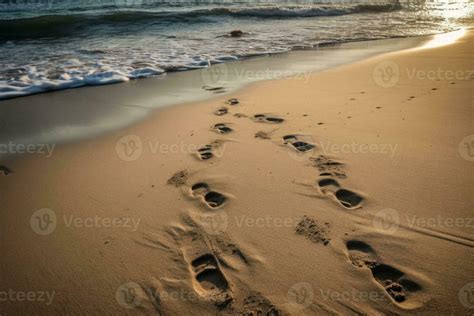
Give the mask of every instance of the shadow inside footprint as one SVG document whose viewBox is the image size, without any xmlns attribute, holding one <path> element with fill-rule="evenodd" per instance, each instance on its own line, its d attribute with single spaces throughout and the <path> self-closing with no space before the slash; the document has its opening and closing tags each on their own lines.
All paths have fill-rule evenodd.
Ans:
<svg viewBox="0 0 474 316">
<path fill-rule="evenodd" d="M 218 208 L 224 204 L 227 200 L 226 196 L 218 192 L 214 191 L 211 190 L 208 184 L 203 182 L 201 182 L 194 184 L 191 188 L 192 194 L 195 198 L 201 196 L 209 207 L 214 209 Z"/>
<path fill-rule="evenodd" d="M 357 194 L 349 190 L 345 189 L 339 189 L 335 194 L 335 195 L 338 200 L 344 207 L 349 208 L 354 208 L 360 205 L 363 200 L 363 198 Z"/>
<path fill-rule="evenodd" d="M 209 186 L 205 183 L 195 183 L 191 188 L 192 191 L 194 195 L 197 195 L 202 194 L 208 191 L 209 191 Z"/>
<path fill-rule="evenodd" d="M 218 123 L 220 124 L 215 124 L 212 128 L 217 131 L 217 132 L 221 134 L 225 134 L 229 133 L 233 131 L 233 129 L 227 126 L 223 123 Z"/>
<path fill-rule="evenodd" d="M 226 200 L 226 197 L 223 195 L 217 192 L 213 191 L 210 191 L 206 194 L 205 194 L 204 198 L 207 204 L 212 208 L 216 208 L 224 204 Z"/>
<path fill-rule="evenodd" d="M 297 141 L 291 144 L 291 145 L 297 149 L 298 151 L 302 152 L 306 152 L 311 150 L 316 147 L 315 146 L 315 145 L 301 141 Z"/>
<path fill-rule="evenodd" d="M 208 160 L 212 158 L 214 156 L 212 152 L 212 146 L 210 145 L 206 145 L 198 149 L 198 155 L 201 160 Z"/>
<path fill-rule="evenodd" d="M 222 107 L 218 109 L 214 112 L 215 115 L 220 116 L 224 115 L 228 113 L 228 108 L 226 107 Z"/>
<path fill-rule="evenodd" d="M 327 179 L 322 179 L 318 181 L 318 184 L 320 188 L 332 186 L 336 188 L 338 188 L 340 187 L 339 183 L 335 180 L 330 178 L 325 178 Z"/>
<path fill-rule="evenodd" d="M 239 100 L 235 98 L 232 98 L 230 99 L 225 103 L 232 105 L 235 105 L 239 104 Z"/>
<path fill-rule="evenodd" d="M 220 269 L 216 259 L 213 255 L 209 254 L 205 254 L 192 261 L 192 265 L 196 273 L 196 279 L 200 284 L 204 290 L 218 290 L 223 291 L 229 288 L 228 282 L 222 273 Z"/>
<path fill-rule="evenodd" d="M 291 135 L 286 135 L 282 137 L 283 141 L 284 144 L 288 144 L 288 143 L 295 149 L 300 152 L 306 152 L 311 150 L 315 148 L 315 145 L 312 144 L 301 140 L 299 139 L 298 135 L 297 135 L 289 134 Z"/>
<path fill-rule="evenodd" d="M 267 117 L 266 115 L 262 114 L 256 114 L 255 116 L 254 114 L 254 119 L 258 122 L 263 122 L 274 123 L 278 124 L 283 122 L 284 120 L 285 119 L 274 117 Z"/>
</svg>

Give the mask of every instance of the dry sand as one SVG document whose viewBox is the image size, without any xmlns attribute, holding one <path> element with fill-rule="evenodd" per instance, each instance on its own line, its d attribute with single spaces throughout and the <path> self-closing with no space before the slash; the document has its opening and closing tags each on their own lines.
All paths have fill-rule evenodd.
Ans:
<svg viewBox="0 0 474 316">
<path fill-rule="evenodd" d="M 312 75 L 307 82 L 297 78 L 257 83 L 236 93 L 200 103 L 181 105 L 162 110 L 136 126 L 88 141 L 58 147 L 50 158 L 27 157 L 5 163 L 14 172 L 1 177 L 1 314 L 143 314 L 184 315 L 247 314 L 251 315 L 402 314 L 447 315 L 472 314 L 474 310 L 473 161 L 474 146 L 472 101 L 474 32 L 469 32 L 452 45 L 408 50 L 384 55 Z M 214 113 L 219 107 L 228 107 L 228 114 Z M 228 98 L 237 98 L 239 104 L 226 104 Z"/>
</svg>

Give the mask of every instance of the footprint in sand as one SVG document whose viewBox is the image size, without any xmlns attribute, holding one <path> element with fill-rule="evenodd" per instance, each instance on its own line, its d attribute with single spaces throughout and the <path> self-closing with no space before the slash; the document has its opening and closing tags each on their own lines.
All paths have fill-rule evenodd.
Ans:
<svg viewBox="0 0 474 316">
<path fill-rule="evenodd" d="M 218 192 L 211 190 L 208 184 L 203 182 L 195 183 L 191 188 L 192 196 L 197 198 L 201 198 L 211 209 L 215 209 L 219 208 L 225 204 L 227 200 L 226 196 Z"/>
<path fill-rule="evenodd" d="M 357 240 L 349 240 L 346 244 L 349 258 L 353 265 L 360 268 L 369 268 L 371 271 L 374 278 L 385 290 L 394 301 L 398 303 L 405 302 L 411 294 L 422 289 L 422 287 L 417 283 L 407 278 L 403 272 L 389 265 L 382 263 L 373 248 L 365 242 Z"/>
<path fill-rule="evenodd" d="M 342 188 L 341 187 L 337 180 L 330 178 L 325 178 L 318 180 L 318 186 L 320 190 L 324 194 L 329 194 L 333 195 L 340 204 L 347 209 L 354 209 L 359 208 L 363 200 L 363 197 L 352 191 Z"/>
<path fill-rule="evenodd" d="M 244 299 L 243 304 L 243 310 L 238 315 L 257 315 L 274 316 L 278 316 L 282 315 L 281 311 L 270 301 L 259 292 L 253 292 Z"/>
<path fill-rule="evenodd" d="M 315 145 L 301 140 L 299 135 L 285 135 L 284 137 L 283 135 L 283 140 L 284 144 L 290 145 L 292 148 L 300 152 L 306 152 L 310 151 L 315 148 Z"/>
<path fill-rule="evenodd" d="M 314 158 L 310 158 L 310 160 L 313 164 L 320 172 L 320 176 L 333 176 L 338 178 L 343 179 L 347 177 L 345 172 L 343 163 L 332 159 L 328 157 L 323 155 L 319 155 L 319 156 Z"/>
<path fill-rule="evenodd" d="M 226 277 L 223 272 L 219 261 L 215 254 L 208 247 L 202 236 L 198 234 L 189 235 L 183 242 L 182 249 L 183 255 L 188 265 L 193 278 L 193 287 L 195 291 L 203 297 L 212 301 L 219 307 L 224 307 L 230 303 L 233 299 L 231 295 L 230 285 Z"/>
<path fill-rule="evenodd" d="M 233 131 L 233 129 L 229 127 L 224 123 L 219 123 L 212 126 L 213 131 L 214 129 L 217 133 L 222 134 L 227 134 Z"/>
<path fill-rule="evenodd" d="M 226 88 L 221 86 L 215 87 L 207 86 L 203 86 L 202 88 L 207 91 L 210 91 L 214 93 L 223 93 L 227 90 L 224 89 Z"/>
<path fill-rule="evenodd" d="M 316 243 L 322 242 L 325 246 L 329 244 L 330 240 L 328 236 L 329 227 L 329 223 L 325 223 L 324 225 L 319 224 L 315 219 L 308 216 L 304 216 L 300 221 L 295 228 L 295 232 L 305 237 L 311 241 Z"/>
<path fill-rule="evenodd" d="M 284 120 L 284 119 L 276 117 L 268 116 L 264 114 L 257 114 L 253 116 L 253 119 L 257 122 L 262 122 L 276 124 L 282 123 Z"/>
<path fill-rule="evenodd" d="M 224 115 L 228 113 L 228 108 L 226 107 L 221 107 L 215 111 L 214 112 L 215 115 L 220 116 Z"/>
<path fill-rule="evenodd" d="M 214 157 L 214 155 L 212 151 L 213 149 L 212 145 L 206 145 L 200 148 L 199 148 L 197 153 L 199 158 L 202 160 L 208 160 Z"/>
<path fill-rule="evenodd" d="M 0 171 L 5 175 L 9 175 L 9 174 L 14 172 L 9 168 L 5 166 L 1 165 L 0 166 Z"/>
<path fill-rule="evenodd" d="M 238 99 L 234 98 L 232 98 L 226 101 L 226 103 L 230 105 L 236 105 L 240 103 Z"/>
<path fill-rule="evenodd" d="M 219 153 L 215 154 L 216 149 L 221 149 L 222 142 L 218 140 L 217 140 L 210 143 L 212 144 L 207 144 L 199 148 L 196 153 L 199 159 L 202 160 L 209 160 L 214 157 L 216 156 L 220 157 Z"/>
</svg>

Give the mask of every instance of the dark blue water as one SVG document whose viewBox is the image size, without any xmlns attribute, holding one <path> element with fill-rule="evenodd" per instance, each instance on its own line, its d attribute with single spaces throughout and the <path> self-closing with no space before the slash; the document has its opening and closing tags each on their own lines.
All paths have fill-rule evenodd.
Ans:
<svg viewBox="0 0 474 316">
<path fill-rule="evenodd" d="M 0 99 L 65 88 L 121 82 L 142 77 L 158 76 L 166 72 L 200 68 L 249 56 L 275 53 L 298 49 L 316 47 L 321 44 L 431 34 L 454 30 L 471 25 L 473 18 L 473 5 L 468 1 L 459 0 L 451 3 L 444 0 L 427 2 L 379 1 L 283 1 L 279 0 L 263 1 L 165 1 L 127 0 L 118 1 L 104 0 L 52 1 L 2 0 L 0 4 Z M 228 36 L 229 32 L 236 29 L 244 31 L 244 35 L 237 38 Z"/>
</svg>

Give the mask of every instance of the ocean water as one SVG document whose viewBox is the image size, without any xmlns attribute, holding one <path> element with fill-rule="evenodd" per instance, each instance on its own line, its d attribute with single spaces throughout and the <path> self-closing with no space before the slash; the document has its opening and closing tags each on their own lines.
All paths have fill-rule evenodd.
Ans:
<svg viewBox="0 0 474 316">
<path fill-rule="evenodd" d="M 271 54 L 300 49 L 310 49 L 330 43 L 334 43 L 433 34 L 454 30 L 472 25 L 474 18 L 474 6 L 470 0 L 392 1 L 376 1 L 246 0 L 192 1 L 124 0 L 0 0 L 0 99 L 9 98 L 55 90 L 91 85 L 109 84 L 153 76 L 165 76 L 167 72 L 204 68 L 215 64 L 258 55 Z M 238 38 L 227 36 L 231 30 L 242 30 L 245 34 Z"/>
</svg>

